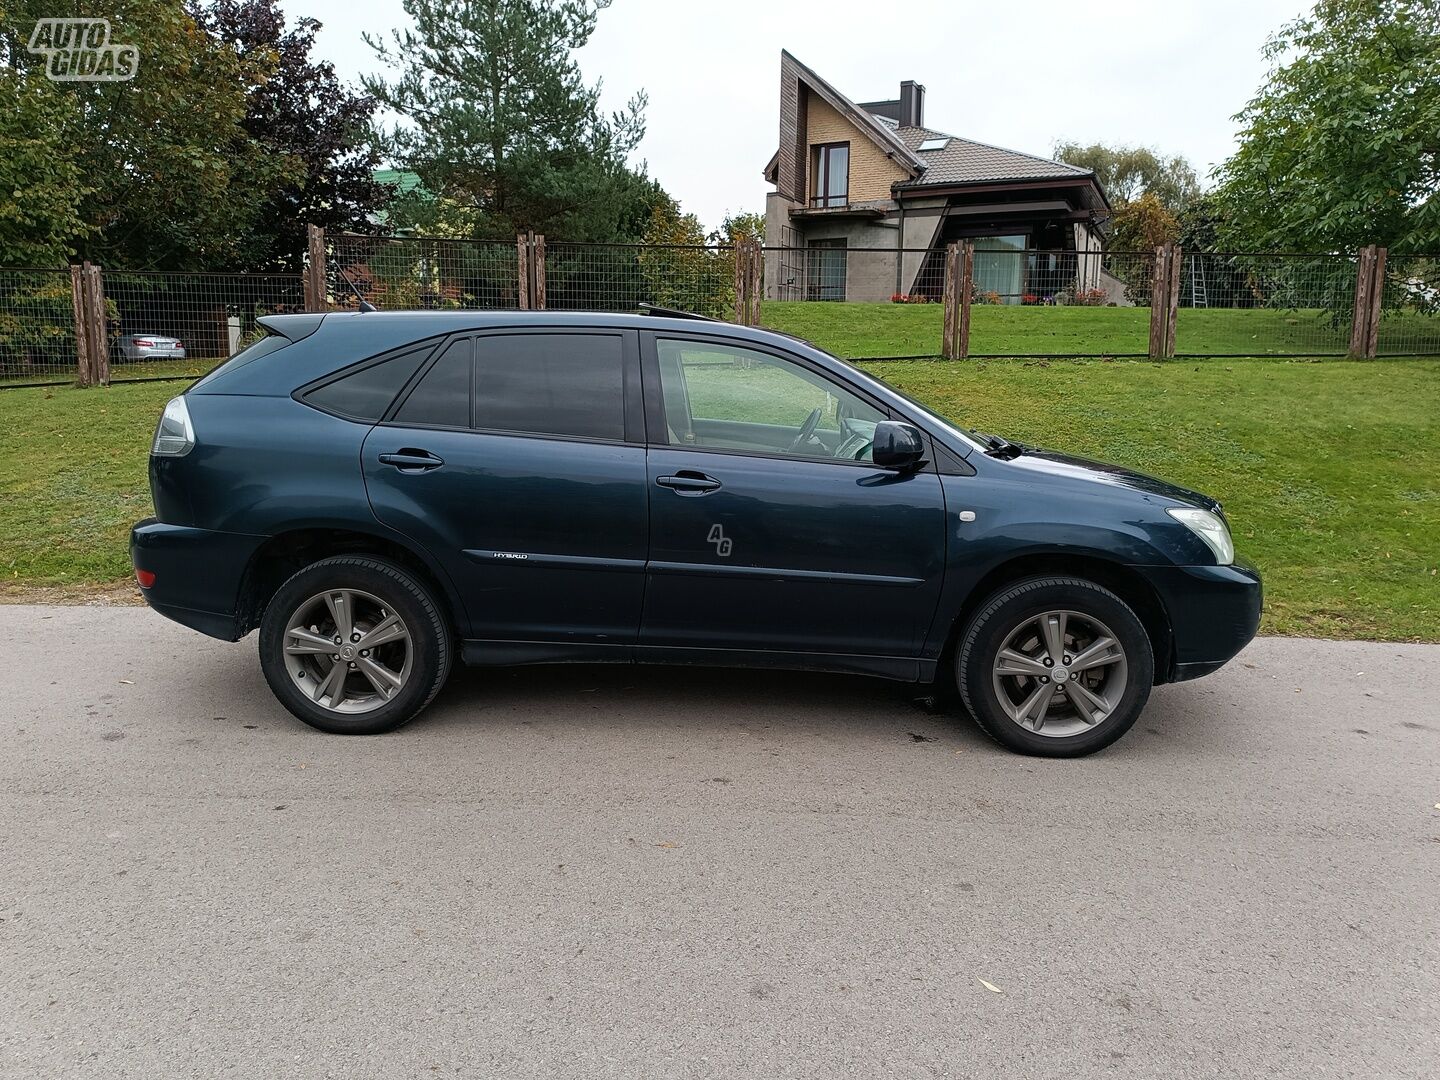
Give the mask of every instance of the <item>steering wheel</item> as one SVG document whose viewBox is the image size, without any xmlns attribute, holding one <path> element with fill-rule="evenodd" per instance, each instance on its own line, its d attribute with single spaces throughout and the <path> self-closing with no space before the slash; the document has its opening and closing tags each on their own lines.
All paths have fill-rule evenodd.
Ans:
<svg viewBox="0 0 1440 1080">
<path fill-rule="evenodd" d="M 802 425 L 796 438 L 790 446 L 788 452 L 793 453 L 799 451 L 813 434 L 817 427 L 822 414 L 822 409 L 817 407 L 811 411 Z"/>
</svg>

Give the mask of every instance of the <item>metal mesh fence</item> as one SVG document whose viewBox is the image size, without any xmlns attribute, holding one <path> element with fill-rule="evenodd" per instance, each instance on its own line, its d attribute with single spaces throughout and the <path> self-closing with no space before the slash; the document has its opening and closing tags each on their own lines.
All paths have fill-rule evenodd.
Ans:
<svg viewBox="0 0 1440 1080">
<path fill-rule="evenodd" d="M 380 308 L 518 309 L 524 303 L 556 310 L 633 311 L 645 303 L 726 319 L 736 318 L 736 251 L 726 246 L 546 244 L 496 241 L 340 235 L 330 237 L 328 304 L 353 308 L 351 284 Z M 970 356 L 1145 356 L 1148 346 L 1154 253 L 1046 251 L 1010 247 L 996 238 L 978 238 L 974 253 L 969 342 Z M 935 356 L 941 351 L 945 249 L 866 249 L 819 241 L 806 246 L 762 249 L 761 324 L 805 338 L 852 360 Z M 1178 354 L 1191 356 L 1344 355 L 1350 347 L 1358 264 L 1355 256 L 1222 253 L 1181 253 L 1174 343 Z M 103 325 L 112 381 L 199 375 L 249 341 L 262 314 L 305 310 L 302 275 L 102 271 Z M 69 269 L 0 269 L 0 386 L 71 382 L 77 377 L 76 322 Z M 1375 348 L 1379 355 L 1440 355 L 1440 256 L 1390 255 L 1386 262 Z"/>
<path fill-rule="evenodd" d="M 1151 253 L 1048 251 L 1001 246 L 976 240 L 972 275 L 970 353 L 976 356 L 1142 355 L 1147 352 L 1150 292 L 1155 258 Z M 764 248 L 763 324 L 807 338 L 841 355 L 856 359 L 934 356 L 939 352 L 945 276 L 944 248 L 862 249 L 823 242 L 811 247 Z M 839 305 L 888 304 L 891 308 L 845 313 Z M 1097 310 L 1058 312 L 1054 308 Z"/>
<path fill-rule="evenodd" d="M 1377 341 L 1377 355 L 1440 355 L 1440 256 L 1403 256 L 1391 255 L 1387 258 Z"/>
<path fill-rule="evenodd" d="M 733 249 L 723 246 L 550 244 L 545 249 L 545 307 L 556 310 L 634 311 L 643 303 L 678 309 L 720 319 L 735 318 L 735 261 Z"/>
<path fill-rule="evenodd" d="M 69 270 L 39 269 L 2 269 L 0 273 L 0 385 L 39 382 L 70 382 L 76 377 L 77 359 L 71 277 Z"/>
<path fill-rule="evenodd" d="M 1176 352 L 1180 354 L 1227 356 L 1302 355 L 1344 355 L 1348 350 L 1355 295 L 1356 261 L 1353 256 L 1202 253 L 1182 253 L 1176 325 Z"/>
<path fill-rule="evenodd" d="M 259 331 L 256 321 L 262 315 L 304 311 L 300 274 L 223 274 L 123 271 L 107 271 L 103 274 L 111 381 L 200 375 L 248 343 Z"/>
<path fill-rule="evenodd" d="M 342 234 L 333 236 L 327 266 L 329 300 L 337 307 L 356 307 L 355 291 L 381 309 L 423 309 L 512 310 L 520 307 L 518 251 L 514 242 L 454 239 L 400 238 Z"/>
</svg>

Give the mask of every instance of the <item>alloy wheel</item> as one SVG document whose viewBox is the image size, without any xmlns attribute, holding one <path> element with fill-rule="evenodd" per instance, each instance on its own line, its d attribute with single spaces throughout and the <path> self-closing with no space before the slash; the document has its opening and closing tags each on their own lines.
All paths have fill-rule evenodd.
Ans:
<svg viewBox="0 0 1440 1080">
<path fill-rule="evenodd" d="M 370 593 L 351 589 L 331 589 L 313 596 L 299 604 L 287 622 L 283 638 L 284 665 L 294 683 L 314 704 L 333 712 L 352 715 L 370 712 L 388 703 L 407 683 L 413 664 L 412 634 L 398 614 L 384 601 Z"/>
<path fill-rule="evenodd" d="M 1128 668 L 1125 651 L 1117 636 L 1096 617 L 1071 610 L 1054 610 L 1025 618 L 1008 633 L 993 662 L 992 675 L 994 690 L 1009 720 L 1028 732 L 1061 739 L 1091 729 L 1107 719 L 1120 704 L 1128 684 Z"/>
</svg>

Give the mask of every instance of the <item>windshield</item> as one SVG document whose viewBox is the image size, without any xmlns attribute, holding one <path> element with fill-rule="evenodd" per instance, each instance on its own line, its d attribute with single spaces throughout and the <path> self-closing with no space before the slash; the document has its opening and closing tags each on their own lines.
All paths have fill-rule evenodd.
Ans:
<svg viewBox="0 0 1440 1080">
<path fill-rule="evenodd" d="M 976 439 L 972 434 L 959 427 L 952 421 L 941 415 L 909 394 L 899 389 L 884 379 L 869 372 L 860 373 L 879 384 L 891 393 L 902 399 L 917 412 L 937 427 L 961 440 L 964 445 L 976 447 Z"/>
</svg>

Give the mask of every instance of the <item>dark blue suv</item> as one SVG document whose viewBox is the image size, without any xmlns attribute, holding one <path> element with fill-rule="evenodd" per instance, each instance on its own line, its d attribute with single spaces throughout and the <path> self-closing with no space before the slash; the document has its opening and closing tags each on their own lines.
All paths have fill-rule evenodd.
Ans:
<svg viewBox="0 0 1440 1080">
<path fill-rule="evenodd" d="M 1255 635 L 1262 601 L 1259 576 L 1235 558 L 1226 521 L 1215 500 L 1132 472 L 964 431 L 867 374 L 791 337 L 710 321 L 656 315 L 361 312 L 263 318 L 267 334 L 166 405 L 149 465 L 156 515 L 133 528 L 131 556 L 147 601 L 160 613 L 214 637 L 235 641 L 258 626 L 261 663 L 273 692 L 300 720 L 332 733 L 383 733 L 413 718 L 439 691 L 457 654 L 470 665 L 647 661 L 855 672 L 956 689 L 966 710 L 996 740 L 1017 751 L 1061 756 L 1091 753 L 1118 738 L 1139 716 L 1153 684 L 1193 678 L 1218 669 Z"/>
</svg>

